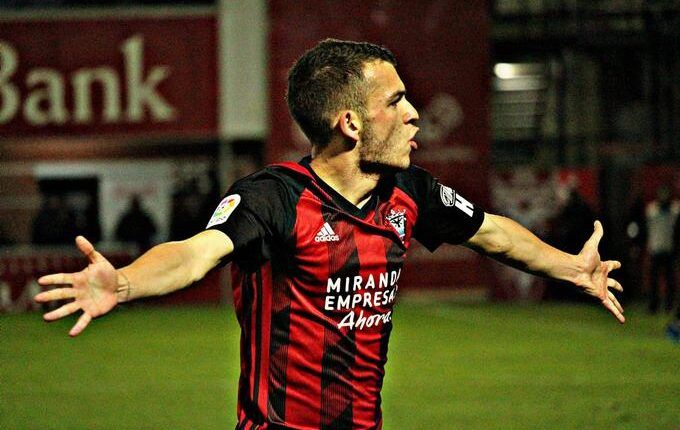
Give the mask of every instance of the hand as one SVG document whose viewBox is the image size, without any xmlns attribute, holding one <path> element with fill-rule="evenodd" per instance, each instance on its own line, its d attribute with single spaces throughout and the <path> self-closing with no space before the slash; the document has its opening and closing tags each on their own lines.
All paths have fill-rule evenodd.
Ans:
<svg viewBox="0 0 680 430">
<path fill-rule="evenodd" d="M 624 323 L 623 309 L 615 296 L 609 289 L 610 288 L 619 291 L 623 291 L 621 284 L 614 279 L 608 277 L 609 272 L 622 267 L 620 262 L 611 260 L 602 262 L 599 255 L 598 246 L 603 234 L 603 229 L 600 222 L 596 221 L 594 225 L 594 231 L 590 238 L 587 240 L 578 256 L 582 263 L 583 271 L 576 277 L 575 284 L 581 288 L 588 294 L 598 298 L 607 310 L 611 313 L 618 319 L 620 323 Z"/>
<path fill-rule="evenodd" d="M 76 336 L 82 332 L 93 318 L 106 314 L 117 304 L 118 273 L 108 260 L 95 250 L 92 244 L 82 236 L 77 236 L 76 244 L 80 251 L 89 258 L 89 264 L 85 269 L 76 273 L 62 273 L 43 276 L 38 281 L 41 286 L 56 285 L 72 285 L 67 288 L 58 288 L 43 292 L 35 296 L 36 302 L 46 302 L 55 300 L 74 299 L 74 300 L 44 315 L 45 321 L 52 321 L 62 318 L 82 309 L 83 313 L 70 331 L 69 336 Z"/>
</svg>

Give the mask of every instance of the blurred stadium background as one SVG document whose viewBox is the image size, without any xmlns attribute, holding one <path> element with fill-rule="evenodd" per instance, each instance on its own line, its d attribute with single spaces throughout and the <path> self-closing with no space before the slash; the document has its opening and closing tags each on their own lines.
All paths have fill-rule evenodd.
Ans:
<svg viewBox="0 0 680 430">
<path fill-rule="evenodd" d="M 625 263 L 617 278 L 624 284 L 628 323 L 620 328 L 611 316 L 572 290 L 500 266 L 462 248 L 446 247 L 433 254 L 414 246 L 401 283 L 404 296 L 397 312 L 384 398 L 387 429 L 467 428 L 680 429 L 680 349 L 662 336 L 670 314 L 648 314 L 649 258 L 645 245 L 644 211 L 662 184 L 680 197 L 680 2 L 672 0 L 420 0 L 416 1 L 212 0 L 192 1 L 0 0 L 0 428 L 230 428 L 234 416 L 237 373 L 237 330 L 231 307 L 228 273 L 217 270 L 196 286 L 169 297 L 130 305 L 95 323 L 80 339 L 67 339 L 68 321 L 46 326 L 30 299 L 38 289 L 35 279 L 45 273 L 76 270 L 85 263 L 71 244 L 74 234 L 86 234 L 117 265 L 126 264 L 150 243 L 183 238 L 201 230 L 229 183 L 269 162 L 302 157 L 308 144 L 289 118 L 284 99 L 286 71 L 302 52 L 327 36 L 386 44 L 398 56 L 400 72 L 422 120 L 416 161 L 489 210 L 511 216 L 553 244 L 576 253 L 598 217 L 605 225 L 603 256 Z M 136 196 L 148 225 L 140 231 L 126 229 L 121 221 Z"/>
</svg>

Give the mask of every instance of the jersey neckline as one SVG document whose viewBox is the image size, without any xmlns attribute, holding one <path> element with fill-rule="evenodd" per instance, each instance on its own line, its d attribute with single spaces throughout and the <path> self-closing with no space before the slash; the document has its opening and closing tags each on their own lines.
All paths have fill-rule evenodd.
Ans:
<svg viewBox="0 0 680 430">
<path fill-rule="evenodd" d="M 362 219 L 365 219 L 369 213 L 373 211 L 377 207 L 378 199 L 378 192 L 374 191 L 367 202 L 360 208 L 355 205 L 344 197 L 328 184 L 320 178 L 312 168 L 310 163 L 311 159 L 311 156 L 306 156 L 297 163 L 304 167 L 312 176 L 314 180 L 320 188 L 330 196 L 334 204 L 344 211 L 355 217 Z"/>
</svg>

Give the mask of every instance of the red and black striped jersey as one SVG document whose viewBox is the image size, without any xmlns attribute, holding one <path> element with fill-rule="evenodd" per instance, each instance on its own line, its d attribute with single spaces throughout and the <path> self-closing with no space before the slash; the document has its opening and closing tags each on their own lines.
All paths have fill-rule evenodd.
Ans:
<svg viewBox="0 0 680 430">
<path fill-rule="evenodd" d="M 421 169 L 414 167 L 381 180 L 374 193 L 361 209 L 353 205 L 315 175 L 307 158 L 298 163 L 272 165 L 235 183 L 217 208 L 207 227 L 224 231 L 234 243 L 232 263 L 234 303 L 241 330 L 241 371 L 238 402 L 239 428 L 334 429 L 376 429 L 382 426 L 381 391 L 392 323 L 392 313 L 403 263 L 413 237 L 432 251 L 443 243 L 461 243 L 475 234 L 484 219 L 483 211 Z"/>
</svg>

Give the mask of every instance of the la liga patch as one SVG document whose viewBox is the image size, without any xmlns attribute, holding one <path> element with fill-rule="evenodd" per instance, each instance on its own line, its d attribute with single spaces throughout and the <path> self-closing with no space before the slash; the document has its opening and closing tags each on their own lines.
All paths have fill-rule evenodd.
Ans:
<svg viewBox="0 0 680 430">
<path fill-rule="evenodd" d="M 227 196 L 223 199 L 217 207 L 212 216 L 206 228 L 226 222 L 229 217 L 240 203 L 241 199 L 240 195 L 236 194 Z"/>
</svg>

